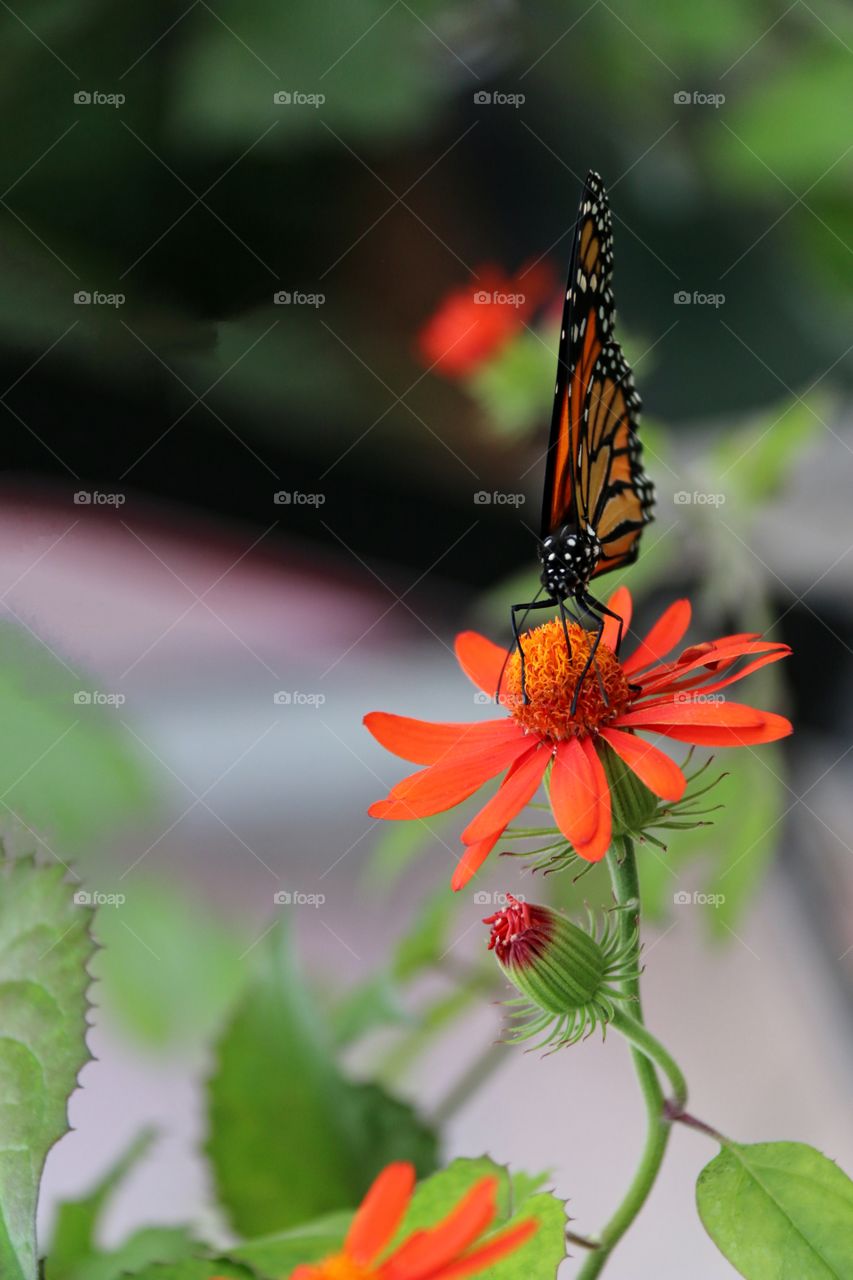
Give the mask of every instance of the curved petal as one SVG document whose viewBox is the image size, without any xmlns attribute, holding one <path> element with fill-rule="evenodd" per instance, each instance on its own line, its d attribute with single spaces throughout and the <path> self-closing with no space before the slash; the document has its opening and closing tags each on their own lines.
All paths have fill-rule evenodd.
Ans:
<svg viewBox="0 0 853 1280">
<path fill-rule="evenodd" d="M 466 846 L 463 854 L 454 872 L 451 882 L 451 889 L 456 892 L 465 887 L 476 874 L 500 839 L 503 834 L 503 829 L 499 829 L 490 836 L 476 843 Z"/>
<path fill-rule="evenodd" d="M 457 659 L 464 672 L 475 685 L 491 697 L 495 696 L 508 651 L 474 631 L 466 631 L 457 636 L 455 644 L 455 651 Z"/>
<path fill-rule="evenodd" d="M 621 759 L 652 792 L 665 800 L 678 801 L 686 790 L 686 778 L 676 763 L 666 754 L 651 744 L 611 726 L 601 730 L 601 735 Z"/>
<path fill-rule="evenodd" d="M 691 618 L 691 605 L 687 599 L 679 599 L 667 608 L 632 655 L 624 661 L 623 666 L 626 673 L 632 673 L 658 661 L 668 653 L 681 641 L 689 626 Z"/>
<path fill-rule="evenodd" d="M 479 1248 L 472 1251 L 457 1261 L 445 1267 L 430 1280 L 458 1280 L 477 1273 L 487 1273 L 488 1268 L 501 1259 L 520 1247 L 538 1231 L 538 1222 L 534 1219 L 528 1219 L 517 1225 L 495 1235 L 486 1243 Z"/>
<path fill-rule="evenodd" d="M 401 1162 L 388 1165 L 377 1177 L 366 1194 L 351 1223 L 345 1242 L 345 1253 L 358 1265 L 368 1265 L 387 1245 L 394 1235 L 405 1213 L 414 1188 L 416 1176 L 414 1166 Z"/>
<path fill-rule="evenodd" d="M 662 701 L 647 707 L 641 705 L 620 715 L 616 722 L 619 727 L 648 728 L 663 726 L 691 724 L 734 728 L 743 727 L 753 727 L 759 723 L 764 713 L 747 705 L 724 701 L 702 701 L 700 692 L 699 696 L 686 694 L 679 700 Z"/>
<path fill-rule="evenodd" d="M 781 643 L 761 641 L 741 641 L 735 644 L 694 646 L 680 655 L 676 662 L 667 664 L 649 672 L 639 678 L 645 693 L 655 692 L 677 687 L 684 676 L 691 672 L 717 673 L 730 667 L 740 658 L 755 654 L 776 654 L 787 657 L 791 652 L 789 646 Z"/>
<path fill-rule="evenodd" d="M 496 1204 L 497 1178 L 486 1177 L 474 1185 L 461 1201 L 436 1227 L 416 1232 L 385 1262 L 383 1270 L 388 1278 L 398 1275 L 408 1280 L 420 1280 L 440 1274 L 447 1264 L 455 1261 L 487 1228 L 495 1216 Z"/>
<path fill-rule="evenodd" d="M 762 667 L 776 662 L 789 655 L 789 651 L 784 651 L 765 654 L 725 677 L 707 682 L 707 673 L 686 681 L 674 681 L 662 684 L 659 688 L 647 689 L 646 693 L 634 703 L 637 708 L 645 708 L 673 701 L 673 693 L 688 694 L 693 690 L 705 695 L 714 693 L 746 677 Z"/>
<path fill-rule="evenodd" d="M 531 799 L 539 787 L 551 756 L 551 752 L 546 745 L 537 744 L 523 757 L 519 759 L 512 771 L 504 780 L 496 793 L 479 812 L 462 833 L 462 839 L 465 844 L 476 844 L 499 829 L 503 831 Z"/>
<path fill-rule="evenodd" d="M 485 782 L 506 768 L 529 749 L 529 740 L 523 735 L 499 747 L 484 747 L 481 751 L 460 757 L 453 757 L 410 775 L 393 787 L 385 799 L 376 802 L 367 810 L 371 817 L 397 820 L 426 817 L 453 807 L 472 794 Z"/>
<path fill-rule="evenodd" d="M 511 719 L 492 720 L 469 723 L 448 723 L 430 722 L 378 711 L 365 715 L 363 722 L 370 733 L 385 748 L 399 757 L 415 763 L 427 765 L 436 763 L 451 753 L 467 749 L 478 751 L 490 746 L 497 746 L 524 735 L 521 727 Z"/>
<path fill-rule="evenodd" d="M 792 734 L 793 726 L 785 717 L 768 712 L 762 712 L 758 723 L 750 726 L 729 727 L 721 726 L 688 724 L 677 726 L 656 726 L 648 730 L 670 738 L 697 746 L 722 747 L 734 747 L 767 744 Z"/>
<path fill-rule="evenodd" d="M 571 738 L 558 743 L 552 771 L 550 793 L 553 812 L 560 829 L 573 846 L 578 855 L 589 861 L 599 861 L 609 848 L 611 833 L 611 810 L 609 790 L 605 773 L 591 739 Z"/>
<path fill-rule="evenodd" d="M 609 609 L 620 616 L 623 620 L 622 637 L 626 637 L 629 631 L 632 617 L 632 600 L 629 590 L 624 586 L 620 585 L 612 594 L 607 603 Z M 618 621 L 605 615 L 603 625 L 602 642 L 615 652 L 619 630 Z"/>
</svg>

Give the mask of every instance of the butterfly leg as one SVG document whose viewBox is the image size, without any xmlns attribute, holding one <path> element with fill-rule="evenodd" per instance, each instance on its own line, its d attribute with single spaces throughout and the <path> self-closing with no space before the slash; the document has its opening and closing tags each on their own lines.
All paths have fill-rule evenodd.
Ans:
<svg viewBox="0 0 853 1280">
<path fill-rule="evenodd" d="M 522 700 L 525 705 L 529 702 L 525 682 L 525 657 L 520 635 L 530 611 L 545 608 L 553 608 L 558 602 L 550 597 L 540 601 L 536 596 L 532 602 L 524 602 L 511 606 L 510 613 L 515 648 L 519 652 L 522 695 Z M 500 703 L 501 689 L 505 672 L 512 651 L 509 650 L 502 666 L 494 701 Z M 517 620 L 517 612 L 524 610 L 520 626 Z"/>
<path fill-rule="evenodd" d="M 604 618 L 599 616 L 595 637 L 583 668 L 575 686 L 570 709 L 570 716 L 575 717 L 579 696 L 584 682 L 595 659 L 596 653 L 602 638 L 604 627 Z"/>
</svg>

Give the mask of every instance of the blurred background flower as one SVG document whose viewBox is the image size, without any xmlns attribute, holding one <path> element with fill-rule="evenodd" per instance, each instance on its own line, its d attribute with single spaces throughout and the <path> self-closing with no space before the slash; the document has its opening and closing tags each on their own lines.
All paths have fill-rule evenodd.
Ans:
<svg viewBox="0 0 853 1280">
<path fill-rule="evenodd" d="M 394 705 L 429 718 L 455 718 L 461 689 L 446 650 L 464 625 L 507 635 L 507 604 L 529 597 L 561 295 L 580 183 L 589 166 L 602 172 L 614 209 L 618 326 L 647 409 L 641 431 L 660 506 L 629 581 L 641 631 L 678 594 L 693 598 L 698 634 L 759 630 L 795 648 L 786 672 L 761 672 L 750 697 L 791 714 L 798 732 L 786 746 L 745 753 L 714 795 L 727 804 L 712 827 L 680 833 L 642 863 L 658 929 L 646 942 L 649 1017 L 690 1074 L 699 1110 L 746 1139 L 788 1131 L 851 1163 L 834 1118 L 849 1074 L 853 887 L 849 774 L 853 722 L 850 379 L 844 289 L 853 220 L 845 101 L 853 28 L 845 7 L 728 0 L 577 5 L 476 0 L 194 0 L 116 11 L 102 0 L 3 5 L 0 346 L 5 451 L 0 576 L 5 617 L 0 792 L 6 841 L 74 864 L 100 908 L 98 1055 L 71 1110 L 77 1130 L 51 1156 L 46 1210 L 150 1120 L 167 1134 L 118 1199 L 110 1231 L 141 1219 L 210 1215 L 211 1196 L 195 1152 L 208 1125 L 200 1102 L 210 1040 L 233 1014 L 261 938 L 277 919 L 292 922 L 345 1072 L 387 1084 L 449 1123 L 445 1147 L 553 1169 L 585 1222 L 605 1217 L 640 1139 L 627 1061 L 589 1045 L 572 1058 L 574 1097 L 609 1088 L 608 1126 L 564 1100 L 566 1066 L 495 1052 L 494 970 L 482 956 L 481 901 L 448 902 L 458 831 L 434 819 L 384 836 L 364 810 L 397 774 L 359 725 L 371 706 Z M 689 1178 L 707 1152 L 686 1134 L 613 1280 L 646 1272 L 718 1277 L 721 1262 L 693 1218 Z M 549 877 L 550 894 L 605 905 L 608 891 L 594 871 L 570 891 L 568 875 Z M 749 1040 L 752 1084 L 725 1047 Z"/>
</svg>

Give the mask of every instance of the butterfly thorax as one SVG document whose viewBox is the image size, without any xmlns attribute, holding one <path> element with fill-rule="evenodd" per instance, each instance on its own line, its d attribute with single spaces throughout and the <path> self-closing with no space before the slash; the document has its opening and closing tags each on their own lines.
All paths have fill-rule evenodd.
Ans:
<svg viewBox="0 0 853 1280">
<path fill-rule="evenodd" d="M 602 545 L 596 534 L 589 528 L 581 529 L 567 524 L 545 537 L 539 547 L 538 553 L 542 565 L 541 578 L 542 585 L 554 599 L 563 599 L 575 595 L 587 586 L 595 570 L 602 553 Z"/>
</svg>

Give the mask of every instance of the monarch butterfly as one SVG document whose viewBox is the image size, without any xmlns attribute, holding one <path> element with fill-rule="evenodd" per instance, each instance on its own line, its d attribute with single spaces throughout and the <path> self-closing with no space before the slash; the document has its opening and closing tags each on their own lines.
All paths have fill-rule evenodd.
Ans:
<svg viewBox="0 0 853 1280">
<path fill-rule="evenodd" d="M 527 700 L 518 615 L 523 609 L 522 627 L 530 610 L 558 606 L 569 651 L 566 601 L 598 619 L 597 633 L 573 694 L 572 713 L 601 638 L 606 615 L 619 621 L 617 648 L 621 642 L 622 620 L 588 592 L 590 580 L 636 560 L 642 528 L 653 519 L 654 487 L 642 469 L 642 454 L 637 432 L 641 403 L 628 362 L 612 336 L 615 315 L 612 288 L 612 221 L 606 192 L 600 175 L 590 170 L 582 192 L 563 309 L 556 388 L 545 475 L 541 532 L 538 549 L 542 584 L 534 600 L 511 607 L 513 637 L 520 656 L 522 696 Z"/>
</svg>

